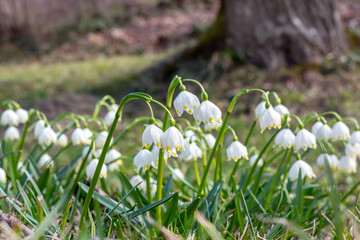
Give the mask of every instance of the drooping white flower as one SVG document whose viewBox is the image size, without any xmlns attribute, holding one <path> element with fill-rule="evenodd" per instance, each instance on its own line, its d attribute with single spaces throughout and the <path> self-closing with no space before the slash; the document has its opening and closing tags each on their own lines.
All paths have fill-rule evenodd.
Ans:
<svg viewBox="0 0 360 240">
<path fill-rule="evenodd" d="M 16 127 L 12 126 L 8 127 L 10 128 L 7 128 L 4 134 L 4 138 L 11 141 L 18 140 L 20 138 L 20 134 L 18 129 Z"/>
<path fill-rule="evenodd" d="M 281 115 L 281 120 L 284 120 L 285 115 L 289 115 L 290 113 L 287 107 L 282 104 L 279 104 L 275 106 L 274 109 L 276 111 Z"/>
<path fill-rule="evenodd" d="M 212 123 L 205 123 L 204 126 L 204 130 L 206 131 L 210 131 L 214 129 L 219 129 L 221 127 L 222 123 L 214 122 Z"/>
<path fill-rule="evenodd" d="M 109 111 L 109 113 L 108 111 L 104 118 L 105 123 L 110 126 L 113 122 L 115 118 L 116 112 L 113 111 Z"/>
<path fill-rule="evenodd" d="M 86 144 L 85 143 L 85 135 L 83 131 L 84 130 L 80 128 L 76 128 L 73 132 L 71 136 L 71 140 L 74 145 Z"/>
<path fill-rule="evenodd" d="M 310 178 L 316 177 L 310 165 L 304 161 L 302 160 L 297 160 L 297 161 L 293 163 L 293 164 L 290 168 L 288 175 L 290 180 L 293 181 L 297 179 L 298 179 L 299 173 L 301 169 L 301 177 L 302 179 L 306 176 Z"/>
<path fill-rule="evenodd" d="M 52 167 L 54 163 L 53 162 L 53 161 L 50 155 L 46 153 L 42 155 L 39 160 L 37 164 L 39 168 L 51 166 L 49 167 Z"/>
<path fill-rule="evenodd" d="M 354 174 L 357 170 L 357 164 L 356 159 L 345 155 L 340 160 L 339 165 L 339 169 L 340 169 L 349 173 L 353 172 Z"/>
<path fill-rule="evenodd" d="M 4 111 L 1 116 L 1 123 L 2 125 L 17 126 L 19 122 L 18 117 L 14 110 L 10 109 L 8 109 Z"/>
<path fill-rule="evenodd" d="M 317 131 L 316 137 L 318 140 L 322 140 L 326 141 L 330 140 L 330 139 L 332 135 L 332 130 L 327 124 L 323 124 Z"/>
<path fill-rule="evenodd" d="M 63 133 L 63 134 L 60 132 L 55 133 L 57 134 L 57 144 L 61 146 L 66 146 L 68 144 L 68 140 L 67 136 Z"/>
<path fill-rule="evenodd" d="M 130 184 L 134 187 L 138 184 L 139 184 L 138 187 L 140 190 L 145 191 L 146 189 L 146 182 L 140 175 L 136 175 L 134 176 L 129 180 Z"/>
<path fill-rule="evenodd" d="M 120 105 L 115 104 L 111 104 L 113 105 L 110 105 L 109 110 L 110 111 L 116 112 L 119 106 Z"/>
<path fill-rule="evenodd" d="M 255 154 L 251 156 L 249 160 L 250 167 L 251 165 L 252 167 L 255 163 L 258 157 L 258 154 Z M 257 166 L 259 166 L 259 167 L 263 165 L 263 160 L 261 157 L 258 161 Z"/>
<path fill-rule="evenodd" d="M 174 101 L 174 106 L 178 116 L 181 116 L 184 111 L 185 111 L 190 114 L 192 114 L 196 108 L 200 105 L 200 101 L 199 100 L 195 95 L 187 91 L 181 91 Z"/>
<path fill-rule="evenodd" d="M 360 144 L 360 131 L 354 131 L 351 135 L 349 141 L 349 143 L 353 144 L 358 143 Z"/>
<path fill-rule="evenodd" d="M 136 171 L 140 171 L 141 169 L 142 168 L 146 170 L 150 168 L 150 167 L 153 163 L 155 158 L 153 154 L 148 150 L 146 149 L 141 149 L 134 158 L 134 170 Z"/>
<path fill-rule="evenodd" d="M 198 139 L 195 133 L 191 130 L 186 130 L 184 133 L 184 140 L 188 141 L 192 140 L 196 140 Z"/>
<path fill-rule="evenodd" d="M 211 123 L 216 122 L 221 123 L 222 121 L 221 117 L 222 115 L 221 110 L 213 103 L 208 100 L 206 100 L 201 103 L 199 107 L 195 109 L 194 114 L 193 114 L 197 124 L 199 125 L 201 122 L 206 123 Z"/>
<path fill-rule="evenodd" d="M 248 159 L 248 155 L 247 148 L 242 144 L 238 141 L 233 141 L 226 150 L 227 156 L 227 160 L 231 160 L 232 159 L 236 161 L 243 157 L 243 158 Z"/>
<path fill-rule="evenodd" d="M 360 153 L 360 144 L 356 143 L 355 144 L 347 143 L 345 147 L 345 155 L 350 156 L 348 157 L 356 158 Z"/>
<path fill-rule="evenodd" d="M 190 160 L 195 160 L 202 157 L 202 151 L 198 145 L 194 142 L 185 142 L 185 149 L 180 155 L 179 153 L 179 158 L 185 160 L 189 161 Z"/>
<path fill-rule="evenodd" d="M 324 125 L 322 122 L 318 121 L 317 122 L 316 121 L 312 127 L 311 131 L 317 138 L 317 132 L 320 128 L 321 127 Z"/>
<path fill-rule="evenodd" d="M 82 129 L 84 137 L 84 141 L 83 144 L 89 144 L 91 143 L 91 139 L 93 135 L 92 131 L 88 128 L 83 128 L 85 129 Z"/>
<path fill-rule="evenodd" d="M 107 167 L 109 171 L 113 171 L 118 170 L 120 166 L 122 163 L 119 159 L 118 161 L 115 161 L 107 165 Z"/>
<path fill-rule="evenodd" d="M 115 149 L 112 149 L 108 151 L 105 157 L 105 163 L 110 163 L 120 158 L 121 157 L 121 153 Z"/>
<path fill-rule="evenodd" d="M 49 126 L 47 127 L 45 127 L 39 136 L 38 140 L 40 144 L 43 144 L 47 146 L 53 143 L 55 144 L 57 141 L 57 135 L 53 129 Z"/>
<path fill-rule="evenodd" d="M 144 147 L 151 148 L 149 147 L 153 144 L 158 147 L 160 147 L 160 138 L 163 133 L 163 131 L 158 127 L 154 124 L 149 124 L 145 129 L 142 135 L 142 143 Z"/>
<path fill-rule="evenodd" d="M 97 136 L 95 140 L 95 144 L 97 148 L 102 148 L 104 145 L 108 136 L 108 132 L 106 131 L 101 131 Z M 113 137 L 111 140 L 112 143 L 113 139 Z"/>
<path fill-rule="evenodd" d="M 332 129 L 333 131 L 331 139 L 334 141 L 335 140 L 345 140 L 349 138 L 350 138 L 350 131 L 348 127 L 341 121 L 339 121 L 335 123 Z"/>
<path fill-rule="evenodd" d="M 185 177 L 183 173 L 180 169 L 176 168 L 177 169 L 173 169 L 172 174 L 173 172 L 173 176 L 175 180 L 184 180 Z"/>
<path fill-rule="evenodd" d="M 89 179 L 93 178 L 95 172 L 98 165 L 99 161 L 98 159 L 94 159 L 89 162 L 89 163 L 86 167 L 85 171 L 87 176 Z M 107 174 L 107 167 L 104 163 L 103 165 L 100 172 L 100 177 L 105 178 Z"/>
<path fill-rule="evenodd" d="M 6 177 L 6 173 L 4 169 L 0 168 L 0 182 L 6 183 L 7 178 Z"/>
<path fill-rule="evenodd" d="M 266 101 L 263 101 L 259 103 L 255 109 L 255 118 L 259 118 L 266 109 Z"/>
<path fill-rule="evenodd" d="M 154 157 L 153 162 L 152 166 L 153 165 L 156 169 L 158 167 L 159 155 L 159 153 L 160 149 L 158 147 L 154 146 L 153 147 L 151 153 L 152 153 Z M 168 157 L 168 155 L 165 151 L 164 156 L 163 162 L 164 161 L 166 164 Z"/>
<path fill-rule="evenodd" d="M 316 161 L 319 166 L 325 166 L 327 160 L 327 163 L 328 161 L 330 167 L 334 169 L 338 168 L 339 164 L 339 161 L 336 155 L 322 154 L 321 154 L 317 157 Z"/>
<path fill-rule="evenodd" d="M 85 156 L 88 155 L 88 158 L 92 158 L 90 157 L 92 156 L 94 151 L 92 147 L 91 149 L 89 145 L 88 145 L 84 147 L 81 154 L 82 159 L 83 158 L 87 157 Z"/>
<path fill-rule="evenodd" d="M 296 134 L 294 146 L 296 151 L 297 151 L 300 149 L 306 150 L 307 148 L 311 148 L 315 149 L 316 147 L 316 140 L 315 135 L 311 133 L 307 130 L 306 129 L 303 129 L 299 130 L 297 134 Z"/>
<path fill-rule="evenodd" d="M 45 121 L 43 120 L 39 120 L 35 123 L 34 132 L 35 137 L 38 137 L 41 133 L 45 127 Z"/>
<path fill-rule="evenodd" d="M 281 115 L 271 107 L 264 111 L 260 117 L 260 121 L 261 133 L 267 128 L 270 130 L 272 128 L 281 128 Z"/>
<path fill-rule="evenodd" d="M 28 121 L 29 117 L 28 111 L 24 109 L 20 108 L 14 113 L 16 113 L 18 120 L 18 122 L 23 124 Z"/>
<path fill-rule="evenodd" d="M 103 149 L 101 148 L 97 149 L 93 152 L 93 154 L 95 157 L 96 158 L 100 158 L 101 154 Z"/>
<path fill-rule="evenodd" d="M 177 151 L 181 150 L 179 149 L 185 150 L 184 144 L 184 140 L 182 135 L 178 129 L 174 127 L 170 127 L 162 134 L 160 139 L 162 147 L 167 152 L 168 156 L 177 156 Z"/>
<path fill-rule="evenodd" d="M 295 140 L 295 136 L 291 130 L 289 129 L 282 129 L 276 136 L 274 140 L 274 147 L 276 147 L 291 148 L 294 144 Z"/>
<path fill-rule="evenodd" d="M 206 146 L 207 148 L 206 141 L 207 143 L 208 144 L 210 149 L 212 149 L 213 148 L 216 141 L 216 138 L 211 134 L 205 134 L 205 138 L 206 142 L 205 143 L 204 139 L 201 139 L 201 142 L 205 148 Z"/>
</svg>

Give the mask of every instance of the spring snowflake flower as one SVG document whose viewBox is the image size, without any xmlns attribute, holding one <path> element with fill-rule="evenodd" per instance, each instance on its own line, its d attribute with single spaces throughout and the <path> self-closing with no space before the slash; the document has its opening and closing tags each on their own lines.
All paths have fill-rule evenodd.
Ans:
<svg viewBox="0 0 360 240">
<path fill-rule="evenodd" d="M 105 163 L 110 163 L 114 161 L 119 159 L 121 157 L 121 153 L 118 151 L 114 149 L 112 149 L 108 151 L 105 157 Z"/>
<path fill-rule="evenodd" d="M 322 140 L 326 141 L 330 140 L 333 131 L 332 130 L 327 124 L 323 124 L 316 132 L 316 137 L 318 140 Z"/>
<path fill-rule="evenodd" d="M 4 125 L 17 126 L 19 122 L 19 120 L 17 114 L 12 109 L 8 109 L 4 111 L 1 116 L 1 124 Z"/>
<path fill-rule="evenodd" d="M 324 124 L 322 122 L 318 121 L 317 122 L 316 121 L 312 127 L 311 131 L 317 138 L 317 132 Z"/>
<path fill-rule="evenodd" d="M 6 183 L 7 178 L 6 177 L 6 173 L 4 169 L 0 168 L 0 182 Z"/>
<path fill-rule="evenodd" d="M 73 132 L 71 136 L 71 140 L 74 145 L 78 145 L 86 143 L 85 142 L 85 137 L 86 139 L 83 129 L 79 128 L 76 128 Z"/>
<path fill-rule="evenodd" d="M 216 138 L 211 134 L 205 134 L 205 140 L 203 139 L 201 139 L 201 142 L 204 147 L 207 147 L 206 143 L 207 142 L 207 145 L 208 143 L 210 149 L 212 149 L 213 148 L 216 141 Z M 206 142 L 204 141 L 206 140 Z"/>
<path fill-rule="evenodd" d="M 42 155 L 39 160 L 37 164 L 39 168 L 51 166 L 49 167 L 52 167 L 54 163 L 53 162 L 53 161 L 50 155 L 46 153 Z"/>
<path fill-rule="evenodd" d="M 297 161 L 293 163 L 293 164 L 290 168 L 288 175 L 290 180 L 293 181 L 297 179 L 298 179 L 299 173 L 301 169 L 301 177 L 302 179 L 306 176 L 310 178 L 316 177 L 310 165 L 304 161 L 302 160 L 297 160 Z"/>
<path fill-rule="evenodd" d="M 259 155 L 255 154 L 251 156 L 249 160 L 250 167 L 251 165 L 252 167 L 255 163 L 258 157 L 258 156 Z M 261 167 L 263 164 L 264 163 L 262 158 L 261 157 L 258 161 L 257 166 Z"/>
<path fill-rule="evenodd" d="M 295 140 L 295 136 L 291 130 L 289 129 L 282 129 L 276 136 L 274 140 L 274 147 L 278 146 L 276 147 L 291 148 L 294 144 Z"/>
<path fill-rule="evenodd" d="M 159 153 L 160 149 L 158 147 L 154 146 L 153 147 L 151 153 L 152 153 L 154 157 L 153 162 L 152 166 L 153 165 L 156 169 L 158 167 L 159 155 Z M 165 151 L 164 155 L 164 159 L 162 160 L 166 163 L 167 163 L 168 155 Z"/>
<path fill-rule="evenodd" d="M 167 152 L 168 156 L 177 156 L 177 151 L 181 150 L 179 149 L 185 150 L 184 144 L 184 140 L 182 135 L 178 129 L 174 127 L 170 127 L 162 134 L 160 139 L 162 147 Z"/>
<path fill-rule="evenodd" d="M 260 121 L 261 133 L 267 128 L 270 130 L 272 128 L 281 128 L 281 115 L 271 107 L 267 109 L 266 109 L 260 117 Z"/>
<path fill-rule="evenodd" d="M 355 144 L 347 143 L 345 147 L 345 155 L 350 157 L 355 158 L 360 154 L 360 144 L 356 143 Z"/>
<path fill-rule="evenodd" d="M 81 156 L 83 158 L 85 158 L 87 154 L 88 154 L 88 157 L 91 157 L 93 155 L 94 151 L 94 150 L 88 145 L 84 147 L 82 151 Z M 88 153 L 89 152 L 89 155 Z"/>
<path fill-rule="evenodd" d="M 212 123 L 205 123 L 204 126 L 204 130 L 206 131 L 210 131 L 215 129 L 219 129 L 221 127 L 222 123 L 214 122 Z"/>
<path fill-rule="evenodd" d="M 18 140 L 20 138 L 20 134 L 18 129 L 16 127 L 12 126 L 8 127 L 10 128 L 7 128 L 4 134 L 4 138 L 11 141 Z"/>
<path fill-rule="evenodd" d="M 298 151 L 300 149 L 306 150 L 307 148 L 311 148 L 315 149 L 316 147 L 316 139 L 315 135 L 311 133 L 307 130 L 306 129 L 303 129 L 299 130 L 295 138 L 295 141 L 294 146 L 296 151 Z"/>
<path fill-rule="evenodd" d="M 289 115 L 290 113 L 287 107 L 281 104 L 279 104 L 275 106 L 274 109 L 277 112 L 281 115 L 281 120 L 284 120 L 285 115 Z"/>
<path fill-rule="evenodd" d="M 222 114 L 220 109 L 213 103 L 208 100 L 206 100 L 201 103 L 199 107 L 195 109 L 194 114 L 193 114 L 197 124 L 199 125 L 202 122 L 207 124 L 208 123 L 216 123 L 214 122 L 220 123 L 222 122 L 221 118 Z"/>
<path fill-rule="evenodd" d="M 243 157 L 243 158 L 248 159 L 248 155 L 247 148 L 242 144 L 238 141 L 233 141 L 226 150 L 227 156 L 227 160 L 231 160 L 232 159 L 236 161 Z"/>
<path fill-rule="evenodd" d="M 258 119 L 263 113 L 266 109 L 266 101 L 263 101 L 259 103 L 255 109 L 255 118 Z"/>
<path fill-rule="evenodd" d="M 92 131 L 88 128 L 83 128 L 85 129 L 82 129 L 84 137 L 84 142 L 82 143 L 86 144 L 90 144 L 92 139 L 90 139 L 94 136 L 93 135 Z"/>
<path fill-rule="evenodd" d="M 198 145 L 194 142 L 185 142 L 185 151 L 182 152 L 179 156 L 180 159 L 187 160 L 187 161 L 191 160 L 195 160 L 202 157 L 202 151 Z"/>
<path fill-rule="evenodd" d="M 108 111 L 104 118 L 105 123 L 110 126 L 113 122 L 115 118 L 116 114 L 117 113 L 113 111 L 109 111 L 109 113 Z"/>
<path fill-rule="evenodd" d="M 43 120 L 39 120 L 35 123 L 34 132 L 35 137 L 38 137 L 41 133 L 45 127 L 45 121 Z"/>
<path fill-rule="evenodd" d="M 177 168 L 172 171 L 174 179 L 177 180 L 184 180 L 185 178 L 184 174 L 183 173 L 180 169 Z"/>
<path fill-rule="evenodd" d="M 345 140 L 349 138 L 350 138 L 350 132 L 349 128 L 342 122 L 340 121 L 335 123 L 332 129 L 333 131 L 331 139 L 334 141 L 335 140 Z"/>
<path fill-rule="evenodd" d="M 57 141 L 57 135 L 54 131 L 50 126 L 44 128 L 39 137 L 38 140 L 40 144 L 43 144 L 47 146 L 54 142 L 54 145 Z"/>
<path fill-rule="evenodd" d="M 349 156 L 343 156 L 340 160 L 339 165 L 339 169 L 343 170 L 349 173 L 355 173 L 357 170 L 357 164 L 356 159 Z"/>
<path fill-rule="evenodd" d="M 57 144 L 60 146 L 66 146 L 68 144 L 68 140 L 67 136 L 63 133 L 63 134 L 59 132 L 55 133 L 57 134 Z"/>
<path fill-rule="evenodd" d="M 138 186 L 140 190 L 145 191 L 146 189 L 146 182 L 140 175 L 136 175 L 134 176 L 129 180 L 130 184 L 134 187 L 138 184 L 139 184 Z"/>
<path fill-rule="evenodd" d="M 149 147 L 153 144 L 158 147 L 160 147 L 160 138 L 163 133 L 163 132 L 160 128 L 153 124 L 149 124 L 145 129 L 142 135 L 142 143 L 144 147 L 151 148 Z"/>
<path fill-rule="evenodd" d="M 195 95 L 187 91 L 181 91 L 174 101 L 174 106 L 179 117 L 181 116 L 184 111 L 185 111 L 190 114 L 192 114 L 196 108 L 200 105 L 200 101 L 199 100 Z"/>
<path fill-rule="evenodd" d="M 29 115 L 27 110 L 20 108 L 14 113 L 16 113 L 18 120 L 18 122 L 23 124 L 27 122 L 29 118 Z"/>
<path fill-rule="evenodd" d="M 322 154 L 321 154 L 317 157 L 316 161 L 317 165 L 321 166 L 325 166 L 327 160 L 327 163 L 328 161 L 330 167 L 334 169 L 338 168 L 339 164 L 339 160 L 336 155 Z"/>
<path fill-rule="evenodd" d="M 192 140 L 196 140 L 198 139 L 195 133 L 191 130 L 186 130 L 184 134 L 184 140 L 188 141 Z"/>
<path fill-rule="evenodd" d="M 85 170 L 88 179 L 89 177 L 89 179 L 93 178 L 95 172 L 99 161 L 98 159 L 94 159 L 90 161 Z M 107 167 L 104 163 L 101 169 L 99 177 L 106 178 L 107 172 Z"/>
<path fill-rule="evenodd" d="M 108 132 L 107 131 L 104 131 L 100 132 L 97 136 L 95 140 L 95 143 L 96 147 L 101 148 L 103 147 L 106 141 L 108 134 Z M 111 140 L 112 143 L 113 139 L 113 137 Z"/>
<path fill-rule="evenodd" d="M 115 161 L 107 165 L 107 167 L 109 171 L 113 171 L 118 170 L 120 166 L 122 163 L 119 159 L 118 161 Z"/>
<path fill-rule="evenodd" d="M 360 144 L 360 131 L 354 131 L 351 135 L 349 141 L 349 143 L 353 144 L 358 143 Z"/>
<path fill-rule="evenodd" d="M 109 111 L 115 112 L 115 114 L 119 106 L 118 104 L 113 104 L 111 105 L 110 106 Z"/>
<path fill-rule="evenodd" d="M 155 157 L 154 156 L 150 151 L 146 149 L 141 149 L 134 158 L 134 170 L 136 171 L 140 171 L 141 169 L 142 168 L 146 170 L 150 168 L 151 165 L 153 165 Z"/>
</svg>

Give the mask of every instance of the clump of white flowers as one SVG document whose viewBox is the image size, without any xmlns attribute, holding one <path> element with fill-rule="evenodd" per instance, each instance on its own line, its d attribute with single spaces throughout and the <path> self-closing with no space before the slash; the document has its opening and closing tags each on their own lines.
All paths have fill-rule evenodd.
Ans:
<svg viewBox="0 0 360 240">
<path fill-rule="evenodd" d="M 151 165 L 155 162 L 155 157 L 150 151 L 146 149 L 141 149 L 134 158 L 134 169 L 135 171 L 139 171 L 143 168 L 145 170 L 149 169 Z"/>
<path fill-rule="evenodd" d="M 329 155 L 329 154 L 322 153 L 324 154 L 321 154 L 317 157 L 316 162 L 319 166 L 325 166 L 326 164 L 327 161 L 329 165 L 329 166 L 334 169 L 337 169 L 339 166 L 339 160 L 337 156 L 333 154 Z"/>
<path fill-rule="evenodd" d="M 2 125 L 17 126 L 19 122 L 18 117 L 14 110 L 10 109 L 8 109 L 4 111 L 1 116 L 1 123 Z"/>
<path fill-rule="evenodd" d="M 214 122 L 220 123 L 222 122 L 222 118 L 221 120 L 222 115 L 221 110 L 213 103 L 208 100 L 206 100 L 201 103 L 199 107 L 195 109 L 194 114 L 193 114 L 197 124 L 199 124 L 202 122 L 206 124 L 211 123 L 216 123 Z"/>
</svg>

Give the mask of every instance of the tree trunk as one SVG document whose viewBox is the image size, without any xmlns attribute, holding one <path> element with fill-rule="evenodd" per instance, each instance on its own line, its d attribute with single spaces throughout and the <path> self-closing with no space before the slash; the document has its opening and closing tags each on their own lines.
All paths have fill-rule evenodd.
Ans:
<svg viewBox="0 0 360 240">
<path fill-rule="evenodd" d="M 249 59 L 253 64 L 270 69 L 276 68 L 280 66 L 287 66 L 301 63 L 316 62 L 322 59 L 322 57 L 331 52 L 336 53 L 343 52 L 347 50 L 342 24 L 336 6 L 335 0 L 225 0 L 226 36 L 227 45 L 231 47 L 240 58 Z"/>
</svg>

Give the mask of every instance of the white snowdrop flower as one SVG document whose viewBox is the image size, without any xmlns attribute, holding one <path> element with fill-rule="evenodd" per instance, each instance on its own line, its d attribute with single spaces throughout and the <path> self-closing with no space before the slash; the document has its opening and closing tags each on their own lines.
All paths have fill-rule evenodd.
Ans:
<svg viewBox="0 0 360 240">
<path fill-rule="evenodd" d="M 358 143 L 360 144 L 360 131 L 354 131 L 351 135 L 349 141 L 349 143 L 353 144 Z"/>
<path fill-rule="evenodd" d="M 282 129 L 276 136 L 274 140 L 274 147 L 278 146 L 276 147 L 291 148 L 294 144 L 295 140 L 295 136 L 291 130 L 289 129 Z"/>
<path fill-rule="evenodd" d="M 179 117 L 181 116 L 184 111 L 185 111 L 190 114 L 192 114 L 196 108 L 200 105 L 200 102 L 198 98 L 193 94 L 187 91 L 181 91 L 174 101 L 174 106 L 177 113 Z"/>
<path fill-rule="evenodd" d="M 54 131 L 50 126 L 46 127 L 45 127 L 38 138 L 39 143 L 47 146 L 54 142 L 54 145 L 57 141 L 57 135 Z"/>
<path fill-rule="evenodd" d="M 107 167 L 109 171 L 113 171 L 118 170 L 121 164 L 121 161 L 116 161 L 114 162 L 113 162 L 107 165 Z"/>
<path fill-rule="evenodd" d="M 35 123 L 34 132 L 35 137 L 38 137 L 41 133 L 45 127 L 45 121 L 43 120 L 39 120 Z"/>
<path fill-rule="evenodd" d="M 160 149 L 158 147 L 154 146 L 153 147 L 151 153 L 152 153 L 154 157 L 153 162 L 152 166 L 153 165 L 156 169 L 158 167 L 159 155 L 159 153 Z M 166 164 L 168 157 L 168 153 L 167 155 L 166 150 L 164 154 L 164 159 L 163 159 Z"/>
<path fill-rule="evenodd" d="M 318 140 L 322 140 L 326 141 L 330 140 L 330 139 L 332 135 L 332 130 L 327 124 L 323 124 L 317 131 L 316 137 Z"/>
<path fill-rule="evenodd" d="M 56 135 L 57 133 L 57 144 L 61 146 L 66 146 L 68 144 L 68 140 L 67 136 L 63 133 L 62 135 L 61 132 L 57 132 Z"/>
<path fill-rule="evenodd" d="M 78 145 L 86 143 L 85 142 L 85 137 L 86 139 L 84 132 L 83 133 L 83 129 L 79 128 L 76 128 L 73 132 L 71 136 L 71 140 L 74 145 Z"/>
<path fill-rule="evenodd" d="M 52 167 L 54 163 L 53 162 L 53 161 L 50 155 L 46 153 L 42 155 L 39 160 L 37 164 L 39 168 L 51 166 L 49 167 Z"/>
<path fill-rule="evenodd" d="M 96 149 L 93 153 L 93 154 L 95 157 L 96 158 L 100 158 L 101 154 L 103 149 L 101 147 L 100 149 Z"/>
<path fill-rule="evenodd" d="M 141 169 L 142 168 L 146 170 L 150 168 L 150 167 L 153 163 L 155 158 L 153 154 L 148 150 L 146 149 L 141 149 L 134 158 L 134 170 L 136 171 L 140 171 Z"/>
<path fill-rule="evenodd" d="M 19 123 L 17 114 L 12 109 L 8 109 L 4 111 L 1 116 L 1 124 L 4 125 L 8 125 L 12 126 L 13 125 L 17 126 L 18 124 Z"/>
<path fill-rule="evenodd" d="M 6 177 L 6 173 L 4 169 L 0 168 L 0 182 L 6 183 L 7 178 Z"/>
<path fill-rule="evenodd" d="M 342 122 L 340 121 L 335 123 L 332 129 L 333 131 L 331 140 L 345 140 L 349 138 L 350 138 L 350 132 L 349 128 Z"/>
<path fill-rule="evenodd" d="M 315 135 L 311 133 L 306 129 L 302 129 L 300 130 L 299 130 L 295 138 L 295 141 L 294 146 L 296 151 L 298 151 L 300 149 L 306 150 L 307 148 L 311 148 L 315 149 L 316 147 L 316 139 Z"/>
<path fill-rule="evenodd" d="M 317 165 L 321 166 L 325 166 L 327 160 L 327 163 L 328 161 L 330 167 L 334 169 L 336 169 L 339 165 L 339 161 L 336 155 L 322 154 L 321 154 L 317 157 L 316 161 Z"/>
<path fill-rule="evenodd" d="M 84 147 L 82 151 L 81 156 L 83 158 L 85 158 L 87 154 L 88 154 L 88 158 L 92 156 L 94 151 L 91 147 L 91 150 L 89 145 L 88 145 Z M 90 150 L 90 152 L 88 151 Z M 88 153 L 89 152 L 89 155 Z"/>
<path fill-rule="evenodd" d="M 255 118 L 259 118 L 263 113 L 266 109 L 266 101 L 263 101 L 259 103 L 255 109 Z"/>
<path fill-rule="evenodd" d="M 204 130 L 206 131 L 210 131 L 214 129 L 219 129 L 221 127 L 222 123 L 214 122 L 212 123 L 205 123 L 204 126 Z"/>
<path fill-rule="evenodd" d="M 194 142 L 185 142 L 185 149 L 179 156 L 180 159 L 187 160 L 187 161 L 191 160 L 195 160 L 202 157 L 202 151 L 198 145 Z"/>
<path fill-rule="evenodd" d="M 167 152 L 168 156 L 177 156 L 177 151 L 181 150 L 179 149 L 185 150 L 184 144 L 184 140 L 182 135 L 179 130 L 175 127 L 169 127 L 161 136 L 160 140 L 162 145 L 163 149 Z"/>
<path fill-rule="evenodd" d="M 274 128 L 281 128 L 281 115 L 271 107 L 267 109 L 266 109 L 260 117 L 260 121 L 261 133 L 267 128 L 269 129 Z"/>
<path fill-rule="evenodd" d="M 209 133 L 210 134 L 205 134 L 205 138 L 206 142 L 204 140 L 205 139 L 201 139 L 201 143 L 205 148 L 207 147 L 206 143 L 207 142 L 209 146 L 210 150 L 211 149 L 213 148 L 216 141 L 216 139 L 213 135 Z"/>
<path fill-rule="evenodd" d="M 201 103 L 199 107 L 195 109 L 194 113 L 194 117 L 198 126 L 201 122 L 206 123 L 211 123 L 216 122 L 221 123 L 222 121 L 221 117 L 222 115 L 221 110 L 213 103 L 208 100 L 206 100 Z"/>
<path fill-rule="evenodd" d="M 196 140 L 198 139 L 195 133 L 191 130 L 186 130 L 184 133 L 184 140 L 190 141 L 191 140 Z"/>
<path fill-rule="evenodd" d="M 348 157 L 356 158 L 360 153 L 360 144 L 356 143 L 355 144 L 347 143 L 345 147 L 345 155 L 350 156 Z"/>
<path fill-rule="evenodd" d="M 14 113 L 16 113 L 18 120 L 18 122 L 23 124 L 27 122 L 29 118 L 29 115 L 27 110 L 20 108 Z"/>
<path fill-rule="evenodd" d="M 160 147 L 160 138 L 163 133 L 163 131 L 158 127 L 154 124 L 149 124 L 145 129 L 142 135 L 142 143 L 144 147 L 151 148 L 149 147 L 153 144 L 158 147 Z"/>
<path fill-rule="evenodd" d="M 95 140 L 95 143 L 96 147 L 101 148 L 103 147 L 105 143 L 108 136 L 108 132 L 106 131 L 101 131 L 97 136 Z M 110 142 L 110 144 L 113 140 L 113 137 Z"/>
<path fill-rule="evenodd" d="M 356 159 L 346 155 L 342 157 L 339 162 L 339 169 L 345 171 L 349 173 L 355 173 L 357 170 L 357 164 Z"/>
<path fill-rule="evenodd" d="M 89 177 L 89 179 L 93 178 L 95 172 L 99 161 L 98 159 L 94 159 L 90 161 L 88 165 L 87 164 L 85 171 L 88 179 Z M 107 174 L 107 167 L 104 163 L 101 169 L 99 177 L 106 178 Z"/>
<path fill-rule="evenodd" d="M 121 157 L 121 153 L 115 149 L 112 149 L 108 151 L 105 157 L 105 163 L 110 163 L 120 158 Z"/>
<path fill-rule="evenodd" d="M 134 176 L 129 180 L 130 184 L 134 187 L 138 184 L 139 184 L 138 187 L 140 190 L 145 191 L 146 189 L 146 182 L 140 175 L 136 175 Z"/>
<path fill-rule="evenodd" d="M 293 181 L 297 179 L 298 179 L 299 173 L 301 169 L 301 177 L 302 179 L 306 176 L 310 178 L 311 178 L 315 177 L 315 173 L 314 175 L 312 168 L 309 164 L 302 160 L 297 160 L 297 161 L 293 163 L 293 164 L 290 168 L 288 175 L 290 180 Z"/>
<path fill-rule="evenodd" d="M 259 155 L 255 154 L 251 156 L 249 160 L 250 167 L 251 165 L 252 167 L 255 163 L 258 157 L 258 156 Z M 263 160 L 261 157 L 258 161 L 257 166 L 261 167 L 262 165 L 263 167 Z"/>
<path fill-rule="evenodd" d="M 173 176 L 175 180 L 184 180 L 185 178 L 183 173 L 180 169 L 176 168 L 177 169 L 173 169 L 172 174 L 173 172 Z"/>
<path fill-rule="evenodd" d="M 4 134 L 4 138 L 11 141 L 18 140 L 20 138 L 20 134 L 18 129 L 16 127 L 12 126 L 8 127 L 10 128 L 7 128 Z"/>
<path fill-rule="evenodd" d="M 115 114 L 118 108 L 120 106 L 116 104 L 111 104 L 113 105 L 110 105 L 109 111 L 115 112 Z"/>
<path fill-rule="evenodd" d="M 242 144 L 238 141 L 233 141 L 226 150 L 227 156 L 227 160 L 231 160 L 232 159 L 236 161 L 243 157 L 243 158 L 248 159 L 248 155 L 247 148 Z"/>
<path fill-rule="evenodd" d="M 84 137 L 84 142 L 82 143 L 86 144 L 90 144 L 91 143 L 91 139 L 93 135 L 92 131 L 88 128 L 83 128 L 85 129 L 82 129 Z"/>
<path fill-rule="evenodd" d="M 274 108 L 274 110 L 280 114 L 281 116 L 281 120 L 284 120 L 285 115 L 290 115 L 290 113 L 287 107 L 282 104 L 278 104 L 280 105 L 276 105 Z"/>
<path fill-rule="evenodd" d="M 316 121 L 312 127 L 311 131 L 317 138 L 317 132 L 324 124 L 322 122 L 318 121 L 317 122 Z"/>
<path fill-rule="evenodd" d="M 107 113 L 104 118 L 105 123 L 109 126 L 112 124 L 115 118 L 116 112 L 112 111 L 111 111 L 107 112 Z"/>
</svg>

